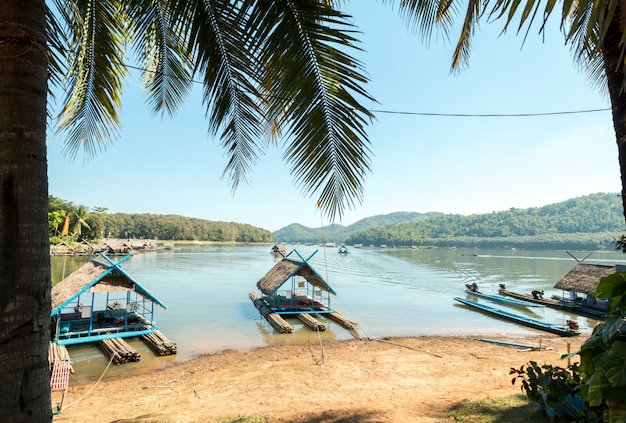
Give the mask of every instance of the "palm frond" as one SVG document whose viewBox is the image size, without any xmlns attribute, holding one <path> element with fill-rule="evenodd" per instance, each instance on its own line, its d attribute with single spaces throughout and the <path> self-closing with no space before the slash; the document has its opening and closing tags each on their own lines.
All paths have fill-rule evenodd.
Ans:
<svg viewBox="0 0 626 423">
<path fill-rule="evenodd" d="M 481 16 L 481 0 L 469 0 L 468 3 L 466 13 L 453 56 L 452 63 L 452 70 L 454 71 L 462 69 L 467 67 L 469 62 L 470 48 L 474 30 Z"/>
<path fill-rule="evenodd" d="M 393 7 L 397 7 L 401 17 L 412 31 L 418 34 L 423 41 L 429 43 L 432 36 L 436 30 L 441 30 L 446 39 L 449 37 L 454 15 L 456 3 L 452 0 L 439 0 L 435 1 L 429 0 L 383 0 L 382 4 L 392 4 Z"/>
<path fill-rule="evenodd" d="M 189 95 L 191 88 L 192 61 L 188 54 L 187 41 L 181 36 L 185 33 L 173 24 L 177 20 L 173 15 L 172 0 L 129 0 L 123 3 L 128 14 L 131 33 L 135 34 L 133 46 L 140 63 L 142 85 L 146 91 L 146 96 L 154 113 L 165 112 L 171 116 L 182 105 Z"/>
<path fill-rule="evenodd" d="M 369 142 L 364 128 L 373 115 L 358 102 L 355 96 L 373 100 L 362 87 L 368 81 L 361 63 L 340 49 L 355 49 L 354 27 L 348 23 L 349 17 L 314 0 L 293 2 L 277 0 L 270 2 L 258 1 L 250 14 L 250 22 L 257 40 L 263 40 L 258 54 L 260 62 L 265 65 L 263 82 L 270 121 L 279 123 L 287 134 L 286 148 L 283 157 L 289 163 L 297 184 L 305 194 L 319 198 L 322 212 L 331 220 L 341 215 L 357 201 L 362 201 L 364 179 L 369 169 Z"/>
<path fill-rule="evenodd" d="M 197 65 L 196 73 L 201 77 L 204 85 L 204 102 L 207 107 L 210 133 L 215 134 L 221 131 L 221 142 L 228 157 L 228 162 L 222 177 L 228 176 L 233 192 L 241 182 L 246 182 L 249 174 L 256 163 L 263 148 L 262 137 L 265 126 L 263 114 L 258 102 L 258 64 L 250 54 L 249 38 L 245 30 L 247 12 L 245 5 L 227 0 L 193 0 L 184 2 L 175 11 L 179 19 L 177 26 L 189 39 L 189 54 L 195 58 Z"/>
<path fill-rule="evenodd" d="M 74 0 L 66 2 L 66 8 L 62 16 L 70 33 L 70 53 L 67 79 L 68 93 L 59 121 L 60 128 L 68 133 L 67 141 L 64 152 L 74 158 L 82 147 L 87 158 L 91 158 L 109 142 L 117 133 L 119 122 L 118 114 L 123 82 L 127 74 L 124 64 L 124 49 L 127 41 L 126 20 L 118 0 Z"/>
<path fill-rule="evenodd" d="M 53 87 L 60 87 L 62 84 L 62 75 L 67 74 L 67 62 L 65 58 L 68 49 L 65 42 L 69 36 L 63 26 L 59 21 L 58 17 L 59 13 L 58 9 L 61 5 L 58 3 L 62 0 L 54 0 L 51 6 L 46 6 L 46 34 L 49 58 L 49 95 L 54 95 Z"/>
<path fill-rule="evenodd" d="M 575 3 L 568 3 L 568 5 L 564 5 L 562 23 L 562 27 L 567 36 L 566 40 L 571 44 L 571 48 L 574 53 L 575 61 L 581 68 L 586 75 L 591 84 L 604 94 L 608 94 L 606 81 L 605 64 L 601 49 L 601 42 L 602 32 L 600 29 L 601 23 L 596 20 L 596 15 L 593 8 L 597 7 L 593 1 L 580 1 Z"/>
</svg>

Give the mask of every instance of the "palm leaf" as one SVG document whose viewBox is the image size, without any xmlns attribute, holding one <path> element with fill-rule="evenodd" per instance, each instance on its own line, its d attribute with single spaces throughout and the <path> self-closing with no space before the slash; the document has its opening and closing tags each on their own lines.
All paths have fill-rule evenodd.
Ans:
<svg viewBox="0 0 626 423">
<path fill-rule="evenodd" d="M 197 65 L 196 73 L 200 76 L 204 85 L 204 99 L 209 120 L 209 130 L 213 135 L 221 131 L 221 142 L 228 157 L 228 163 L 222 176 L 228 176 L 233 192 L 241 182 L 247 182 L 247 178 L 265 145 L 261 142 L 265 124 L 263 114 L 258 101 L 258 91 L 255 85 L 258 80 L 258 64 L 250 54 L 249 37 L 245 31 L 247 14 L 245 5 L 225 0 L 191 0 L 178 7 L 175 12 L 179 18 L 177 25 L 189 40 L 189 53 L 195 58 Z"/>
<path fill-rule="evenodd" d="M 171 116 L 181 106 L 188 96 L 192 85 L 191 77 L 192 67 L 191 59 L 188 55 L 187 41 L 180 35 L 184 34 L 174 23 L 176 19 L 172 14 L 172 0 L 130 0 L 124 3 L 129 19 L 131 33 L 136 35 L 133 46 L 139 60 L 142 73 L 142 83 L 153 112 L 165 112 Z"/>
<path fill-rule="evenodd" d="M 256 1 L 250 13 L 250 25 L 257 40 L 259 62 L 264 64 L 263 90 L 267 100 L 268 119 L 282 127 L 286 134 L 286 149 L 283 157 L 289 163 L 297 184 L 306 195 L 318 197 L 323 213 L 332 220 L 362 199 L 365 175 L 369 170 L 369 143 L 364 128 L 372 115 L 356 100 L 355 95 L 372 100 L 361 86 L 368 81 L 362 73 L 362 64 L 339 49 L 355 49 L 354 29 L 348 22 L 349 17 L 316 1 L 277 1 L 270 2 Z"/>
<path fill-rule="evenodd" d="M 59 121 L 60 128 L 69 132 L 64 152 L 74 158 L 80 148 L 84 149 L 87 157 L 93 157 L 97 151 L 105 148 L 107 143 L 115 136 L 119 127 L 118 113 L 123 82 L 128 71 L 123 63 L 125 45 L 127 41 L 126 19 L 117 0 L 68 0 L 62 15 L 70 33 L 69 71 L 67 77 L 68 92 Z"/>
</svg>

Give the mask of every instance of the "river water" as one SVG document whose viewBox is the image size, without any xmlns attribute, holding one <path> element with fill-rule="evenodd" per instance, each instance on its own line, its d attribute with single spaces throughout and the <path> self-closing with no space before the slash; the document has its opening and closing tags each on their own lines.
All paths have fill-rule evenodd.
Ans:
<svg viewBox="0 0 626 423">
<path fill-rule="evenodd" d="M 388 336 L 457 335 L 495 335 L 522 336 L 542 333 L 534 330 L 473 311 L 453 300 L 455 296 L 464 296 L 465 283 L 476 282 L 482 292 L 496 293 L 500 284 L 504 282 L 511 291 L 528 293 L 535 289 L 544 289 L 547 295 L 563 293 L 552 288 L 577 262 L 564 251 L 529 251 L 449 249 L 412 249 L 350 248 L 350 254 L 338 254 L 337 249 L 316 246 L 288 245 L 286 251 L 297 250 L 338 294 L 331 299 L 331 306 L 358 323 L 369 336 L 376 338 Z M 279 334 L 262 318 L 248 297 L 249 292 L 256 289 L 256 282 L 280 260 L 270 253 L 270 245 L 191 245 L 169 250 L 135 255 L 120 266 L 167 305 L 167 310 L 157 309 L 155 315 L 158 327 L 171 340 L 177 343 L 178 355 L 156 358 L 140 340 L 130 340 L 129 344 L 141 352 L 141 362 L 111 367 L 106 375 L 141 373 L 202 354 L 229 349 L 243 350 L 280 343 L 314 344 L 351 338 L 349 332 L 334 322 L 322 319 L 329 329 L 317 334 L 295 319 L 288 319 L 295 332 L 290 334 Z M 98 378 L 109 360 L 92 344 L 68 347 L 76 370 L 75 380 L 84 381 Z M 563 324 L 569 319 L 577 320 L 584 337 L 592 330 L 597 321 L 550 309 L 534 308 L 511 310 L 536 319 Z M 79 268 L 87 259 L 52 257 L 53 281 Z M 615 252 L 595 252 L 585 261 L 605 264 L 626 263 L 626 256 Z M 587 252 L 571 252 L 579 258 L 586 256 Z"/>
</svg>

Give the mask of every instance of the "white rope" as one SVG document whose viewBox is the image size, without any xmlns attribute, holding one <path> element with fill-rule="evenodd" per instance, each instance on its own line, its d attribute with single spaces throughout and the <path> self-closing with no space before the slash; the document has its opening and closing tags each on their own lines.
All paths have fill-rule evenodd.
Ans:
<svg viewBox="0 0 626 423">
<path fill-rule="evenodd" d="M 321 334 L 320 333 L 319 326 L 316 326 L 316 330 L 318 335 L 319 342 L 322 354 L 321 367 L 323 370 L 325 363 L 325 357 L 324 348 L 322 344 Z"/>
<path fill-rule="evenodd" d="M 89 395 L 102 379 L 111 365 L 114 358 L 114 355 L 112 354 L 109 362 L 107 366 L 99 378 L 95 383 L 89 390 L 89 391 L 85 393 L 82 397 L 66 406 L 65 409 L 66 409 L 76 404 L 81 401 L 88 395 Z"/>
</svg>

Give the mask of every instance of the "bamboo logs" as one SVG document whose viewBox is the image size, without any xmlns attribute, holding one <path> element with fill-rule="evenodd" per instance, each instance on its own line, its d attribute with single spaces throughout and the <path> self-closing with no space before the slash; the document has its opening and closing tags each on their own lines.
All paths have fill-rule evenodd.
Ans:
<svg viewBox="0 0 626 423">
<path fill-rule="evenodd" d="M 333 311 L 332 313 L 325 314 L 325 316 L 337 322 L 349 330 L 353 337 L 357 338 L 355 339 L 369 340 L 370 338 L 363 330 L 357 322 L 353 321 L 346 316 L 337 311 Z"/>
<path fill-rule="evenodd" d="M 309 327 L 314 330 L 321 331 L 325 331 L 326 329 L 326 325 L 320 322 L 312 316 L 309 314 L 298 314 L 297 316 L 299 320 L 300 320 Z"/>
<path fill-rule="evenodd" d="M 277 330 L 282 333 L 291 333 L 293 329 L 279 314 L 273 313 L 269 306 L 265 302 L 264 300 L 260 298 L 256 292 L 252 291 L 249 295 L 255 306 L 259 311 L 264 318 Z"/>
<path fill-rule="evenodd" d="M 126 343 L 122 338 L 112 338 L 111 339 L 100 341 L 99 345 L 103 352 L 110 357 L 114 364 L 122 364 L 130 362 L 135 362 L 140 360 L 140 354 Z"/>
<path fill-rule="evenodd" d="M 177 348 L 176 344 L 172 342 L 163 335 L 160 331 L 157 330 L 149 334 L 141 335 L 142 340 L 158 355 L 162 356 L 167 355 L 172 355 L 177 354 Z"/>
<path fill-rule="evenodd" d="M 71 362 L 70 356 L 65 346 L 60 345 L 55 342 L 51 342 L 50 347 L 48 353 L 49 359 L 49 363 L 50 371 L 52 371 L 52 366 L 55 361 L 67 361 Z M 70 366 L 70 373 L 74 373 L 74 369 Z"/>
</svg>

